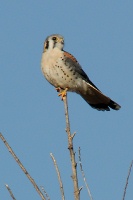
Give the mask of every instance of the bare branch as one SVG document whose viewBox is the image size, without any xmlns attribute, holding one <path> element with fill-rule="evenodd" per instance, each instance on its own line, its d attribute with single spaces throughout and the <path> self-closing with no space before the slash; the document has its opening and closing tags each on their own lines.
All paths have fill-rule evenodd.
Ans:
<svg viewBox="0 0 133 200">
<path fill-rule="evenodd" d="M 53 161 L 57 174 L 59 182 L 60 188 L 62 199 L 63 200 L 65 200 L 64 189 L 63 190 L 63 185 L 60 174 L 59 169 L 57 165 L 56 161 L 52 153 L 50 153 L 50 155 Z"/>
<path fill-rule="evenodd" d="M 82 166 L 81 157 L 81 153 L 80 146 L 78 151 L 79 155 L 79 160 L 80 168 L 84 182 L 88 192 L 90 199 L 93 200 L 89 186 L 87 183 L 84 172 Z"/>
<path fill-rule="evenodd" d="M 14 200 L 16 200 L 10 188 L 6 183 L 5 185 L 7 189 L 10 194 L 11 198 Z"/>
<path fill-rule="evenodd" d="M 71 135 L 72 139 L 73 139 L 76 134 L 76 132 L 75 132 Z"/>
<path fill-rule="evenodd" d="M 133 164 L 133 159 L 132 161 L 129 168 L 128 175 L 126 181 L 125 187 L 124 190 L 123 199 L 121 200 L 125 200 L 125 197 L 127 189 L 129 179 L 131 172 L 131 171 Z"/>
<path fill-rule="evenodd" d="M 20 161 L 16 155 L 13 151 L 11 147 L 9 146 L 8 142 L 7 142 L 2 134 L 3 133 L 0 133 L 0 137 L 4 143 L 8 150 L 11 154 L 17 163 L 25 174 L 32 184 L 42 199 L 42 200 L 46 200 L 43 194 L 42 193 L 34 180 L 30 175 L 23 165 Z"/>
<path fill-rule="evenodd" d="M 72 169 L 72 177 L 74 188 L 74 196 L 75 200 L 79 200 L 80 198 L 80 191 L 78 187 L 77 169 L 77 164 L 75 160 L 75 155 L 73 145 L 73 138 L 75 134 L 73 135 L 71 135 L 70 128 L 69 116 L 68 111 L 67 95 L 66 93 L 66 96 L 63 98 L 65 110 L 66 124 L 66 130 L 68 138 L 68 147 L 70 154 L 71 163 Z"/>
<path fill-rule="evenodd" d="M 41 189 L 45 195 L 47 199 L 48 200 L 50 200 L 50 198 L 46 191 L 45 191 L 43 186 L 40 186 Z"/>
</svg>

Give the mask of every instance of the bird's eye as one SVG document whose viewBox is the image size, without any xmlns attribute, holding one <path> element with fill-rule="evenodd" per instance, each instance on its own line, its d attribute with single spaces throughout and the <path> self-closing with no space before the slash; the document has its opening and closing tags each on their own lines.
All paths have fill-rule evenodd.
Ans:
<svg viewBox="0 0 133 200">
<path fill-rule="evenodd" d="M 56 37 L 51 38 L 55 41 L 56 39 Z"/>
</svg>

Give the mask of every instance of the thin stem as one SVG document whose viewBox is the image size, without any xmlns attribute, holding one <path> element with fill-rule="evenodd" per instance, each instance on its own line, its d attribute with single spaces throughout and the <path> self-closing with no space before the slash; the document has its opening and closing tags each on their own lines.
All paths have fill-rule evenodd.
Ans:
<svg viewBox="0 0 133 200">
<path fill-rule="evenodd" d="M 13 194 L 11 189 L 10 188 L 6 183 L 5 185 L 10 195 L 13 200 L 16 200 Z"/>
<path fill-rule="evenodd" d="M 81 159 L 81 151 L 79 146 L 79 152 L 78 150 L 79 154 L 79 160 L 80 168 L 84 182 L 88 192 L 90 199 L 93 200 L 93 197 L 92 197 L 90 189 L 88 184 L 87 183 L 85 175 L 83 169 Z"/>
<path fill-rule="evenodd" d="M 40 186 L 41 189 L 45 195 L 47 199 L 48 200 L 50 200 L 50 198 L 46 191 L 45 191 L 43 186 Z"/>
<path fill-rule="evenodd" d="M 57 174 L 59 182 L 60 188 L 62 199 L 63 200 L 65 200 L 64 189 L 63 190 L 63 185 L 60 174 L 58 166 L 54 157 L 52 153 L 50 153 L 50 155 L 53 161 Z"/>
<path fill-rule="evenodd" d="M 75 155 L 73 145 L 73 139 L 75 134 L 73 135 L 71 134 L 70 129 L 70 124 L 69 119 L 68 108 L 67 97 L 67 93 L 65 97 L 66 98 L 63 98 L 65 110 L 66 126 L 66 130 L 68 138 L 68 147 L 70 154 L 71 163 L 72 169 L 72 177 L 74 188 L 74 196 L 75 200 L 79 200 L 80 198 L 80 191 L 78 185 L 77 170 L 77 164 L 75 160 Z"/>
<path fill-rule="evenodd" d="M 42 193 L 34 180 L 30 175 L 23 165 L 20 161 L 19 159 L 13 151 L 11 147 L 10 147 L 8 143 L 2 134 L 3 133 L 0 133 L 0 137 L 4 143 L 8 150 L 11 154 L 17 163 L 25 174 L 32 184 L 42 199 L 42 200 L 46 200 L 43 194 Z"/>
<path fill-rule="evenodd" d="M 132 161 L 129 168 L 128 175 L 126 180 L 126 184 L 124 190 L 123 199 L 121 200 L 125 200 L 125 197 L 127 189 L 129 179 L 131 172 L 131 171 L 133 164 L 133 159 Z"/>
</svg>

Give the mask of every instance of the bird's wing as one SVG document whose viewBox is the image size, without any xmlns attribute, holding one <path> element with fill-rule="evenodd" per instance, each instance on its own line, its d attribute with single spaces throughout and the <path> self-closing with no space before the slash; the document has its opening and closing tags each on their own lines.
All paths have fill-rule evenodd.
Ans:
<svg viewBox="0 0 133 200">
<path fill-rule="evenodd" d="M 69 53 L 65 51 L 64 50 L 65 63 L 67 67 L 68 67 L 76 73 L 78 73 L 78 77 L 79 76 L 88 83 L 92 86 L 97 90 L 100 91 L 91 81 L 87 75 L 83 70 L 82 68 L 74 56 Z"/>
<path fill-rule="evenodd" d="M 103 94 L 90 80 L 86 73 L 84 72 L 82 68 L 78 62 L 75 57 L 74 57 L 70 54 L 68 52 L 64 52 L 65 61 L 66 67 L 67 67 L 76 74 L 77 73 L 79 78 L 80 76 L 83 80 L 84 85 L 85 83 L 85 89 L 86 87 L 88 88 L 84 94 L 84 92 L 82 89 L 79 94 L 80 94 L 89 105 L 98 110 L 105 110 L 109 111 L 110 110 L 109 107 L 110 107 L 115 110 L 119 110 L 121 106 L 112 100 L 108 97 Z"/>
</svg>

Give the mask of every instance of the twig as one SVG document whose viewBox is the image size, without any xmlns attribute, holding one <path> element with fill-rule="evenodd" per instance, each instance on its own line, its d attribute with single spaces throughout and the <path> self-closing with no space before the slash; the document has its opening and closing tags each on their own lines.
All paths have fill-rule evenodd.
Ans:
<svg viewBox="0 0 133 200">
<path fill-rule="evenodd" d="M 89 186 L 87 183 L 84 172 L 82 166 L 81 157 L 81 153 L 80 146 L 78 151 L 79 155 L 79 160 L 80 168 L 84 182 L 88 192 L 90 199 L 93 200 Z"/>
<path fill-rule="evenodd" d="M 50 198 L 46 191 L 45 191 L 43 186 L 40 186 L 41 189 L 45 195 L 47 199 L 48 200 L 50 200 Z"/>
<path fill-rule="evenodd" d="M 56 161 L 52 153 L 50 153 L 50 155 L 53 161 L 57 174 L 59 182 L 60 188 L 62 199 L 63 200 L 65 200 L 64 189 L 63 190 L 63 185 L 60 174 L 59 169 L 57 165 Z"/>
<path fill-rule="evenodd" d="M 68 109 L 67 96 L 66 94 L 65 98 L 63 98 L 65 110 L 66 124 L 66 130 L 68 138 L 68 147 L 70 154 L 71 163 L 72 169 L 72 177 L 74 188 L 74 196 L 75 200 L 79 200 L 80 198 L 80 191 L 78 187 L 77 169 L 77 164 L 75 160 L 75 155 L 73 145 L 73 139 L 75 134 L 71 135 L 70 129 L 70 125 L 69 118 Z"/>
<path fill-rule="evenodd" d="M 10 196 L 11 196 L 13 200 L 16 200 L 10 188 L 6 183 L 5 185 L 7 189 L 10 194 Z"/>
<path fill-rule="evenodd" d="M 0 133 L 0 137 L 4 143 L 8 150 L 11 154 L 17 163 L 25 174 L 32 184 L 42 199 L 42 200 L 46 200 L 44 196 L 37 185 L 34 180 L 30 175 L 23 165 L 20 161 L 16 155 L 13 151 L 11 147 L 9 146 L 8 142 L 7 142 L 2 134 L 3 133 Z"/>
<path fill-rule="evenodd" d="M 129 168 L 128 175 L 126 181 L 125 187 L 124 190 L 123 199 L 121 200 L 125 200 L 125 197 L 127 189 L 129 179 L 131 172 L 131 171 L 133 164 L 133 159 L 132 161 Z"/>
</svg>

